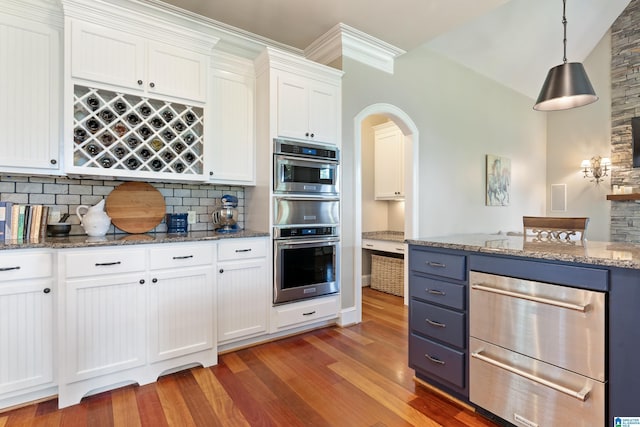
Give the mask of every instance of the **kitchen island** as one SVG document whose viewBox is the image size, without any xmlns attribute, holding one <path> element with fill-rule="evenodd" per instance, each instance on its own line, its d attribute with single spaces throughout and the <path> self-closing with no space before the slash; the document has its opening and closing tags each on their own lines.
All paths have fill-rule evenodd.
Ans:
<svg viewBox="0 0 640 427">
<path fill-rule="evenodd" d="M 563 290 L 576 289 L 602 295 L 604 303 L 602 355 L 590 353 L 591 342 L 573 342 L 569 336 L 562 337 L 571 348 L 567 350 L 580 355 L 592 366 L 597 358 L 602 360 L 602 402 L 597 401 L 598 393 L 576 393 L 582 400 L 580 406 L 602 406 L 600 421 L 580 425 L 612 425 L 615 417 L 639 417 L 640 399 L 635 391 L 640 380 L 640 365 L 636 361 L 640 346 L 640 312 L 637 307 L 640 302 L 640 246 L 624 243 L 580 241 L 560 243 L 531 241 L 530 237 L 485 234 L 409 239 L 410 338 L 409 363 L 416 371 L 416 377 L 464 401 L 486 410 L 480 403 L 474 402 L 470 369 L 475 364 L 478 352 L 472 349 L 474 324 L 482 313 L 497 310 L 498 305 L 470 311 L 473 282 L 478 275 L 522 282 L 523 289 L 539 283 Z M 508 411 L 499 416 L 516 425 L 536 420 Z M 508 324 L 517 324 L 516 330 L 520 327 L 519 320 L 510 319 L 487 324 L 489 330 L 502 331 Z M 568 325 L 564 324 L 571 317 L 565 316 L 552 327 L 542 331 L 543 335 L 564 331 Z M 541 393 L 521 396 L 523 400 L 540 404 L 546 397 Z M 528 308 L 527 316 L 522 323 L 537 321 L 544 315 Z M 543 346 L 538 341 L 526 342 L 527 335 L 523 334 L 519 339 L 534 352 Z M 550 412 L 549 406 L 564 406 L 557 400 L 565 398 L 554 397 L 541 412 Z M 584 313 L 576 318 L 588 316 L 592 308 L 589 304 L 584 304 Z M 491 394 L 491 381 L 487 380 L 485 394 Z M 516 395 L 509 389 L 509 396 Z M 508 314 L 517 314 L 515 309 Z M 505 396 L 501 400 L 511 400 Z"/>
</svg>

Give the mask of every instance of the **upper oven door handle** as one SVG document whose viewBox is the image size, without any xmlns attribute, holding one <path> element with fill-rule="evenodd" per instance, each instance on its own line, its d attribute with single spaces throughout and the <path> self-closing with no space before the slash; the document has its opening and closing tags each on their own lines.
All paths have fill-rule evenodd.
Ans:
<svg viewBox="0 0 640 427">
<path fill-rule="evenodd" d="M 318 166 L 325 166 L 333 168 L 338 167 L 339 161 L 321 158 L 320 159 L 303 157 L 298 157 L 287 155 L 275 154 L 276 164 L 289 164 L 305 166 L 305 165 L 317 167 Z"/>
</svg>

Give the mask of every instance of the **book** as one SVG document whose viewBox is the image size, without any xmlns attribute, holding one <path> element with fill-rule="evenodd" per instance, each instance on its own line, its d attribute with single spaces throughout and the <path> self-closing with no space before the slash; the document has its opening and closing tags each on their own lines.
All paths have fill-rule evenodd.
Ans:
<svg viewBox="0 0 640 427">
<path fill-rule="evenodd" d="M 12 215 L 11 213 L 12 218 L 11 223 L 12 223 L 11 234 L 11 240 L 13 241 L 17 241 L 19 220 L 19 215 L 20 205 L 16 204 L 15 203 L 12 207 Z"/>
<path fill-rule="evenodd" d="M 22 241 L 24 242 L 28 241 L 29 237 L 30 225 L 31 216 L 30 218 L 31 212 L 31 205 L 25 205 L 25 212 L 23 224 L 23 228 Z"/>
<path fill-rule="evenodd" d="M 19 243 L 23 242 L 24 231 L 25 217 L 26 205 L 20 205 L 19 207 L 18 222 L 16 241 Z"/>
<path fill-rule="evenodd" d="M 38 231 L 38 236 L 39 240 L 43 240 L 45 238 L 47 230 L 48 221 L 48 217 L 50 208 L 47 206 L 43 206 L 42 209 L 41 219 L 39 233 Z"/>
<path fill-rule="evenodd" d="M 30 229 L 29 234 L 29 240 L 32 242 L 38 242 L 39 238 L 40 225 L 41 221 L 42 209 L 42 205 L 32 205 L 31 212 L 32 212 L 31 217 Z"/>
<path fill-rule="evenodd" d="M 12 217 L 13 203 L 11 202 L 6 202 L 6 207 L 5 228 L 5 241 L 11 240 L 12 232 Z"/>
<path fill-rule="evenodd" d="M 6 202 L 2 201 L 0 201 L 0 241 L 4 241 L 5 239 L 5 227 L 7 214 L 6 209 Z"/>
</svg>

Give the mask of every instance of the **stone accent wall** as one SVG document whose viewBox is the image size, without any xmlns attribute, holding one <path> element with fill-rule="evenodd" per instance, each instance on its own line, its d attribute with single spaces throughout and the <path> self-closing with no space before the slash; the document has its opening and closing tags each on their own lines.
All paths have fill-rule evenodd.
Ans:
<svg viewBox="0 0 640 427">
<path fill-rule="evenodd" d="M 640 191 L 640 168 L 634 169 L 632 165 L 632 142 L 631 119 L 640 115 L 640 37 L 640 0 L 631 0 L 629 5 L 612 26 L 612 61 L 611 68 L 612 90 L 612 123 L 611 150 L 612 170 L 611 185 L 634 186 L 634 192 Z M 611 241 L 617 241 L 640 242 L 640 204 L 632 201 L 611 201 Z"/>
<path fill-rule="evenodd" d="M 124 181 L 77 179 L 62 177 L 52 177 L 0 176 L 0 201 L 9 201 L 21 204 L 42 204 L 60 212 L 70 214 L 69 222 L 73 224 L 71 234 L 81 235 L 85 232 L 78 223 L 78 219 L 75 212 L 78 205 L 93 205 L 106 198 L 111 191 Z M 239 200 L 238 210 L 240 227 L 244 227 L 244 207 L 245 203 L 243 187 L 214 185 L 208 184 L 150 183 L 162 193 L 165 199 L 167 213 L 185 213 L 189 211 L 195 211 L 197 216 L 197 223 L 189 226 L 189 231 L 197 231 L 214 230 L 211 215 L 216 206 L 220 203 L 221 196 L 227 194 L 235 195 Z M 166 225 L 163 220 L 152 232 L 166 232 Z M 109 233 L 122 232 L 111 225 Z"/>
</svg>

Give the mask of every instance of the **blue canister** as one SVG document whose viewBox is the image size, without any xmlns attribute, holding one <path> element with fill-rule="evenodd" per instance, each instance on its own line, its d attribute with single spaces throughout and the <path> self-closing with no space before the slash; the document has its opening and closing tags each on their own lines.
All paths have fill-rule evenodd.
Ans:
<svg viewBox="0 0 640 427">
<path fill-rule="evenodd" d="M 175 234 L 180 233 L 187 233 L 188 226 L 187 213 L 181 213 L 177 214 L 166 214 L 165 220 L 167 227 L 167 233 Z"/>
</svg>

